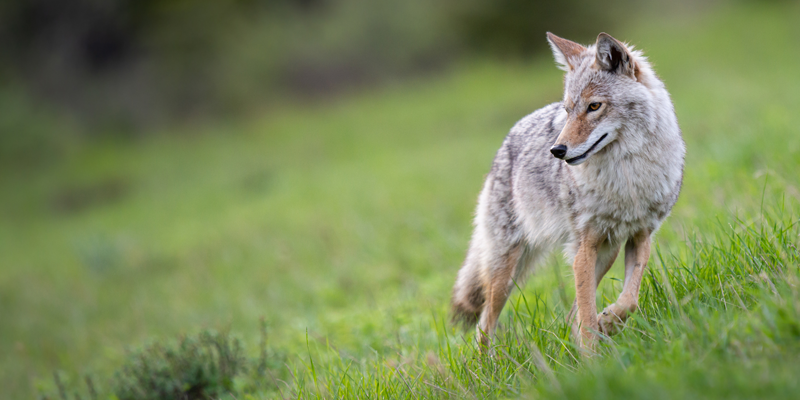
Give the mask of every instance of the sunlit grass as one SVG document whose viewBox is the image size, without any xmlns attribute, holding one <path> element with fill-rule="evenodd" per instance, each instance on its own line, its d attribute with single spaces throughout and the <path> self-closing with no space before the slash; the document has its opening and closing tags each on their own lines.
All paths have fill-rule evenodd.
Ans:
<svg viewBox="0 0 800 400">
<path fill-rule="evenodd" d="M 377 356 L 355 360 L 321 343 L 302 357 L 307 368 L 297 375 L 295 393 L 312 398 L 479 398 L 528 394 L 534 397 L 571 398 L 618 398 L 623 395 L 641 398 L 680 398 L 699 395 L 717 398 L 788 395 L 799 386 L 790 375 L 800 351 L 797 341 L 800 337 L 800 252 L 797 248 L 800 220 L 780 216 L 782 209 L 758 222 L 748 223 L 734 219 L 731 226 L 721 226 L 712 237 L 693 237 L 682 254 L 667 254 L 657 251 L 643 286 L 641 309 L 618 336 L 604 340 L 595 357 L 587 360 L 570 340 L 565 308 L 550 301 L 537 290 L 514 295 L 492 356 L 481 355 L 473 341 L 465 342 L 434 315 L 416 317 L 430 324 L 417 328 L 431 333 Z M 314 368 L 308 367 L 316 359 Z"/>
</svg>

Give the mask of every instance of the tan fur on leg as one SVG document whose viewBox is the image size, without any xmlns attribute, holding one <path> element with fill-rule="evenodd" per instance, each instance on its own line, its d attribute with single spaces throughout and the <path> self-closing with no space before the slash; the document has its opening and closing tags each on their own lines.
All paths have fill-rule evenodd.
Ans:
<svg viewBox="0 0 800 400">
<path fill-rule="evenodd" d="M 642 230 L 626 243 L 625 255 L 626 273 L 622 292 L 616 302 L 605 309 L 598 317 L 600 331 L 607 335 L 616 333 L 631 313 L 635 312 L 638 308 L 638 301 L 642 278 L 648 262 L 651 248 L 650 233 Z"/>
<path fill-rule="evenodd" d="M 513 285 L 512 278 L 518 265 L 523 249 L 522 245 L 517 245 L 504 255 L 496 267 L 492 269 L 492 274 L 488 282 L 487 297 L 478 327 L 479 346 L 482 352 L 484 348 L 489 349 L 491 345 L 491 338 L 493 338 L 500 314 L 510 294 Z"/>
<path fill-rule="evenodd" d="M 598 288 L 600 282 L 614 264 L 620 250 L 618 245 L 615 245 L 604 254 L 605 258 L 598 255 L 595 267 L 595 288 Z M 567 321 L 571 322 L 573 339 L 578 340 L 579 321 L 577 318 L 577 298 L 576 298 L 567 317 Z"/>
<path fill-rule="evenodd" d="M 598 248 L 602 243 L 604 239 L 587 232 L 581 238 L 579 249 L 574 261 L 573 268 L 575 278 L 576 292 L 576 300 L 578 308 L 578 318 L 580 326 L 581 346 L 583 348 L 592 349 L 596 339 L 595 334 L 598 330 L 598 322 L 596 312 L 596 265 Z"/>
</svg>

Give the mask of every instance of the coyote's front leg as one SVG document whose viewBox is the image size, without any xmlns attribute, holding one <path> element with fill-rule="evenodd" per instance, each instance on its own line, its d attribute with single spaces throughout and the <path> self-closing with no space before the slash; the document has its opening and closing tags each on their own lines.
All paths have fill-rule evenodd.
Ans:
<svg viewBox="0 0 800 400">
<path fill-rule="evenodd" d="M 649 257 L 651 248 L 650 231 L 640 231 L 627 241 L 625 249 L 625 278 L 622 292 L 616 302 L 605 309 L 598 317 L 600 331 L 607 335 L 615 334 L 631 313 L 635 312 L 638 308 L 638 301 L 641 282 Z"/>
<path fill-rule="evenodd" d="M 588 232 L 581 236 L 579 247 L 573 265 L 573 269 L 575 278 L 576 296 L 576 301 L 578 309 L 578 319 L 580 326 L 581 347 L 586 348 L 592 348 L 595 341 L 595 334 L 598 330 L 598 321 L 596 311 L 596 263 L 598 250 L 604 239 L 590 232 Z"/>
</svg>

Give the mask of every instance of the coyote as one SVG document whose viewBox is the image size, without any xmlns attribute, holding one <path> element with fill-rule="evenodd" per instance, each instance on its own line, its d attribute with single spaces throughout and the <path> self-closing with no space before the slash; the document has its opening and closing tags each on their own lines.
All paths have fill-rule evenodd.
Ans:
<svg viewBox="0 0 800 400">
<path fill-rule="evenodd" d="M 682 183 L 685 146 L 669 94 L 642 53 L 604 33 L 600 33 L 595 44 L 586 47 L 547 32 L 547 37 L 559 68 L 565 71 L 563 101 L 546 106 L 523 118 L 510 131 L 496 155 L 479 197 L 472 237 L 465 261 L 458 274 L 452 297 L 453 320 L 468 325 L 477 324 L 479 345 L 488 347 L 495 331 L 499 316 L 514 284 L 524 278 L 524 274 L 556 248 L 563 247 L 567 259 L 572 261 L 577 295 L 571 313 L 574 334 L 579 331 L 580 347 L 592 349 L 598 333 L 613 334 L 638 307 L 639 288 L 650 253 L 651 239 L 677 200 Z M 625 245 L 625 275 L 623 289 L 617 301 L 597 315 L 596 290 L 599 282 L 613 264 L 624 241 Z"/>
</svg>

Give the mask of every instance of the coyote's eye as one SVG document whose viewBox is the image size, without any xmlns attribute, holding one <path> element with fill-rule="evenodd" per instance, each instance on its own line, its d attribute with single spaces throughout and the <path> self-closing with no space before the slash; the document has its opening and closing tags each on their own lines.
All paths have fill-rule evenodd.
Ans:
<svg viewBox="0 0 800 400">
<path fill-rule="evenodd" d="M 588 112 L 596 111 L 600 108 L 601 104 L 596 102 L 594 103 L 589 104 L 588 108 Z"/>
</svg>

